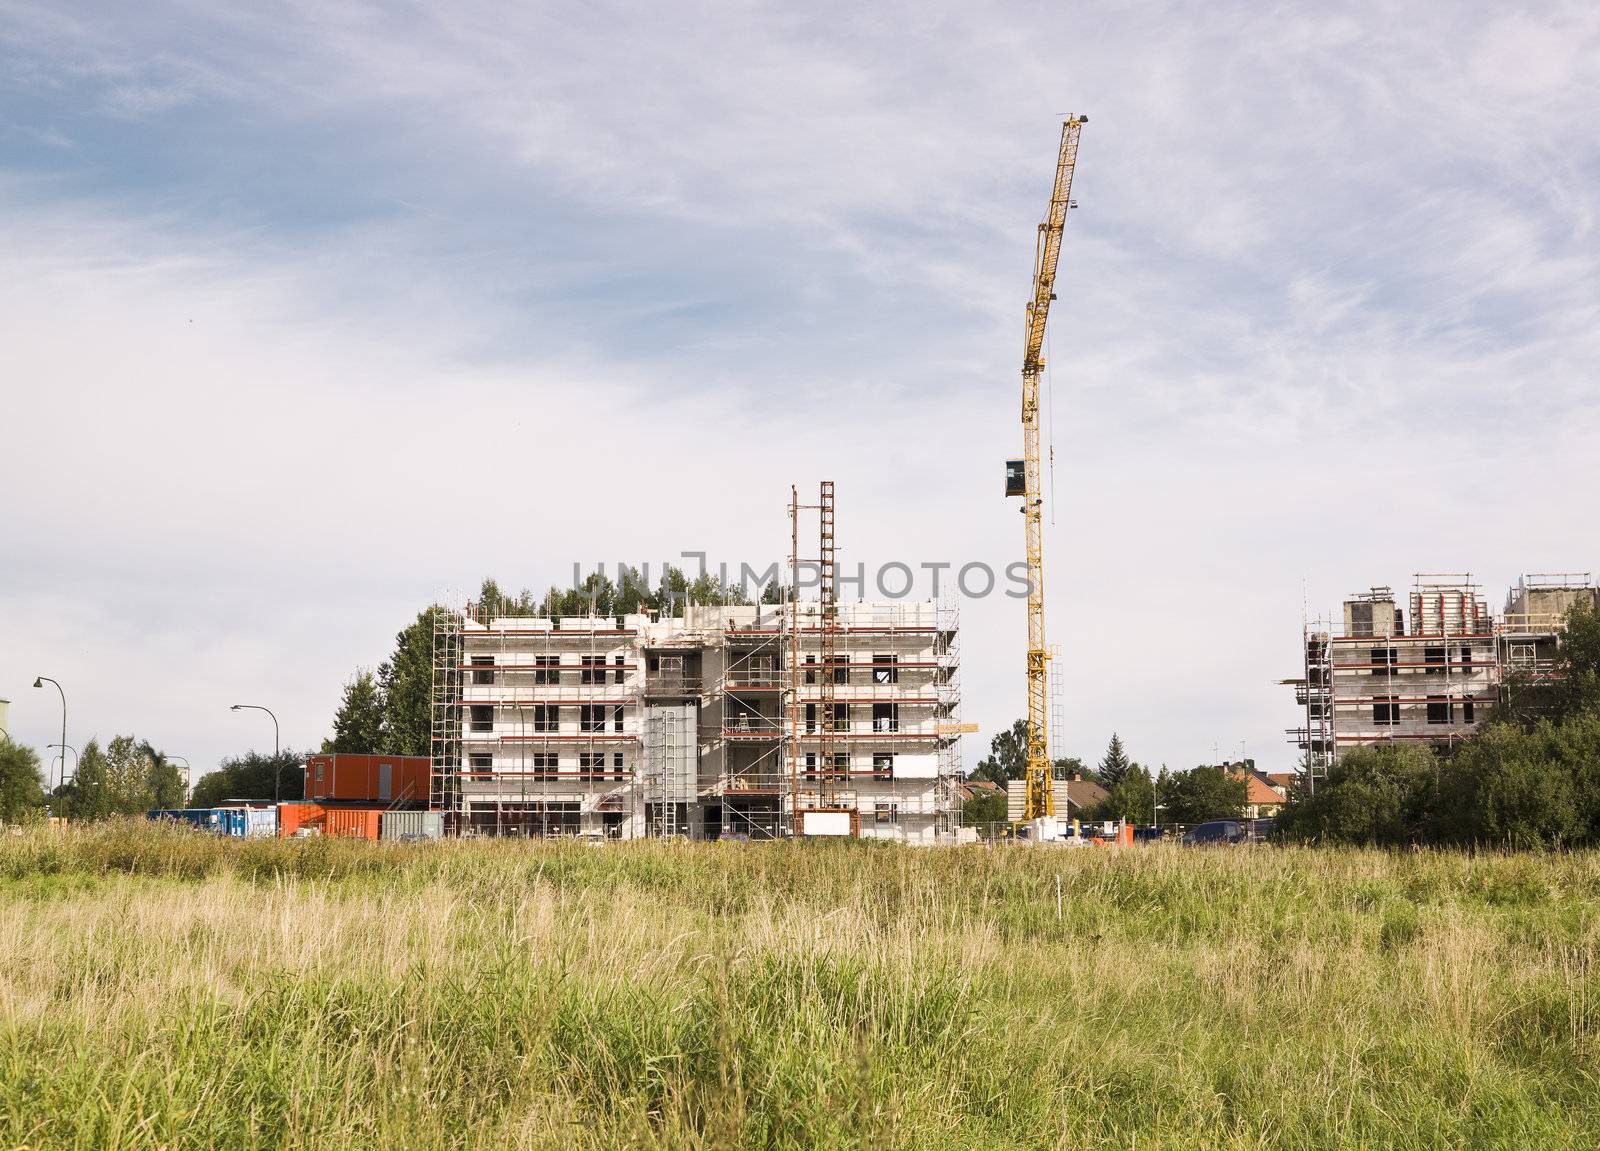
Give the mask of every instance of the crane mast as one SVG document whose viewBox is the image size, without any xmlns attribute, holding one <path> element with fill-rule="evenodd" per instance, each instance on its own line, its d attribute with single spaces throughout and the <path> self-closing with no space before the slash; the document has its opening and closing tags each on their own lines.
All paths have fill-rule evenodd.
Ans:
<svg viewBox="0 0 1600 1151">
<path fill-rule="evenodd" d="M 1027 604 L 1028 626 L 1027 673 L 1028 720 L 1023 821 L 1054 815 L 1047 723 L 1047 651 L 1045 627 L 1038 403 L 1041 372 L 1045 365 L 1042 350 L 1067 211 L 1072 206 L 1071 189 L 1081 128 L 1087 116 L 1069 116 L 1063 123 L 1055 181 L 1047 215 L 1038 228 L 1033 293 L 1026 310 L 1026 337 L 1022 369 L 1023 461 L 1008 461 L 1007 495 L 1022 495 L 1029 585 Z"/>
</svg>

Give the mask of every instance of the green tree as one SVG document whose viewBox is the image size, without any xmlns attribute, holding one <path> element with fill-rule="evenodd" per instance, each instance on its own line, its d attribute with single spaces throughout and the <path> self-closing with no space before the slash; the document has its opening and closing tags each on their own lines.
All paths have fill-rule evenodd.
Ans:
<svg viewBox="0 0 1600 1151">
<path fill-rule="evenodd" d="M 112 799 L 109 787 L 107 759 L 97 739 L 90 739 L 84 746 L 77 760 L 72 780 L 60 789 L 63 798 L 62 813 L 72 819 L 85 820 L 103 819 L 112 814 Z"/>
<path fill-rule="evenodd" d="M 1569 612 L 1559 635 L 1556 657 L 1556 674 L 1558 717 L 1562 719 L 1590 710 L 1600 709 L 1600 615 L 1593 600 L 1577 603 Z"/>
<path fill-rule="evenodd" d="M 790 588 L 775 579 L 767 583 L 763 589 L 760 598 L 761 603 L 767 605 L 776 605 L 786 603 L 790 596 Z"/>
<path fill-rule="evenodd" d="M 131 815 L 144 812 L 152 806 L 153 790 L 150 785 L 150 763 L 140 742 L 132 734 L 113 737 L 106 746 L 106 798 L 109 814 Z"/>
<path fill-rule="evenodd" d="M 636 567 L 619 565 L 616 598 L 614 606 L 616 613 L 622 615 L 634 614 L 647 609 L 650 605 L 649 598 L 650 590 L 646 584 L 642 573 Z"/>
<path fill-rule="evenodd" d="M 981 826 L 1005 823 L 1008 818 L 1007 800 L 1004 793 L 985 791 L 964 800 L 962 807 L 962 823 L 966 826 Z"/>
<path fill-rule="evenodd" d="M 153 747 L 147 740 L 139 743 L 139 751 L 146 761 L 146 791 L 144 809 L 182 807 L 185 799 L 185 787 L 182 774 L 175 763 L 168 759 L 167 755 Z"/>
<path fill-rule="evenodd" d="M 1352 749 L 1344 753 L 1313 792 L 1296 796 L 1279 812 L 1276 831 L 1284 837 L 1301 840 L 1380 845 L 1398 845 L 1426 838 L 1436 792 L 1437 762 L 1430 748 L 1415 745 L 1387 744 Z"/>
<path fill-rule="evenodd" d="M 1148 769 L 1138 764 L 1132 764 L 1115 786 L 1111 788 L 1107 800 L 1098 807 L 1092 817 L 1103 820 L 1125 819 L 1131 823 L 1146 824 L 1153 820 L 1156 795 L 1154 782 Z"/>
<path fill-rule="evenodd" d="M 1586 716 L 1576 716 L 1560 726 L 1545 719 L 1529 730 L 1510 724 L 1491 724 L 1466 742 L 1440 767 L 1438 810 L 1432 836 L 1444 842 L 1517 847 L 1558 846 L 1585 838 L 1592 830 L 1584 814 L 1593 808 L 1593 797 L 1581 794 L 1579 781 L 1592 787 L 1593 764 L 1576 762 L 1571 753 L 1579 743 L 1591 744 L 1579 754 L 1591 755 L 1593 741 L 1564 739 L 1565 728 L 1585 726 Z"/>
<path fill-rule="evenodd" d="M 14 824 L 29 821 L 42 815 L 45 805 L 45 793 L 39 758 L 32 748 L 6 740 L 0 743 L 0 824 Z"/>
<path fill-rule="evenodd" d="M 1531 728 L 1543 720 L 1560 723 L 1577 714 L 1600 707 L 1600 617 L 1593 602 L 1585 600 L 1576 604 L 1570 609 L 1558 633 L 1553 675 L 1539 675 L 1517 670 L 1509 671 L 1501 687 L 1500 699 L 1491 716 L 1490 723 L 1513 722 Z"/>
<path fill-rule="evenodd" d="M 215 807 L 227 800 L 272 800 L 275 793 L 275 780 L 279 797 L 285 801 L 302 799 L 304 792 L 304 754 L 287 748 L 275 756 L 252 751 L 243 756 L 224 759 L 216 770 L 205 775 L 196 783 L 189 806 L 196 808 Z"/>
<path fill-rule="evenodd" d="M 378 691 L 383 707 L 382 733 L 379 745 L 365 750 L 397 755 L 421 756 L 430 754 L 434 614 L 450 610 L 437 604 L 419 613 L 413 622 L 396 635 L 395 651 L 377 669 Z"/>
<path fill-rule="evenodd" d="M 689 581 L 682 570 L 668 563 L 664 568 L 658 584 L 655 599 L 656 606 L 664 613 L 670 610 L 673 616 L 683 615 L 683 606 L 688 603 Z"/>
<path fill-rule="evenodd" d="M 1118 734 L 1114 732 L 1109 742 L 1107 750 L 1098 767 L 1096 775 L 1099 783 L 1109 790 L 1114 789 L 1122 780 L 1130 768 L 1130 763 Z"/>
<path fill-rule="evenodd" d="M 1058 780 L 1071 780 L 1075 774 L 1082 778 L 1093 778 L 1093 773 L 1088 770 L 1081 759 L 1075 756 L 1055 758 L 1052 762 L 1052 778 Z"/>
<path fill-rule="evenodd" d="M 986 779 L 1004 788 L 1008 780 L 1021 778 L 1025 775 L 1027 752 L 1028 724 L 1027 719 L 1017 719 L 1008 730 L 1001 731 L 992 738 L 990 753 L 970 774 L 973 779 Z"/>
<path fill-rule="evenodd" d="M 1189 771 L 1173 774 L 1168 778 L 1166 790 L 1161 797 L 1167 808 L 1166 817 L 1169 821 L 1186 824 L 1195 824 L 1218 819 L 1237 818 L 1242 811 L 1247 795 L 1247 786 L 1244 779 L 1232 776 L 1218 766 L 1199 766 Z"/>
<path fill-rule="evenodd" d="M 323 740 L 323 752 L 367 754 L 384 753 L 395 754 L 389 749 L 385 731 L 386 708 L 384 695 L 372 673 L 363 669 L 345 686 L 342 700 L 334 718 L 333 738 Z"/>
</svg>

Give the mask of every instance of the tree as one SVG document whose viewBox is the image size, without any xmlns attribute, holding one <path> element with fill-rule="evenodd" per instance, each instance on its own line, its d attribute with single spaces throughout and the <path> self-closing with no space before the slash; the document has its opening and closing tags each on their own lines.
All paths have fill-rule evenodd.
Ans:
<svg viewBox="0 0 1600 1151">
<path fill-rule="evenodd" d="M 106 818 L 112 811 L 108 780 L 108 767 L 106 757 L 96 739 L 89 739 L 78 758 L 72 780 L 59 789 L 63 799 L 61 813 L 74 819 L 95 820 Z"/>
<path fill-rule="evenodd" d="M 157 750 L 147 740 L 139 743 L 139 752 L 147 762 L 146 777 L 147 799 L 145 809 L 177 808 L 183 805 L 185 800 L 185 786 L 182 774 L 174 763 L 169 760 L 165 753 Z"/>
<path fill-rule="evenodd" d="M 365 750 L 397 755 L 421 756 L 430 754 L 434 613 L 449 610 L 437 604 L 419 613 L 413 622 L 397 634 L 394 653 L 378 667 L 377 677 L 383 712 L 382 733 L 379 745 Z"/>
<path fill-rule="evenodd" d="M 1099 765 L 1097 772 L 1098 782 L 1109 790 L 1114 789 L 1127 773 L 1130 766 L 1130 762 L 1124 751 L 1119 735 L 1114 732 L 1112 736 L 1105 755 Z"/>
<path fill-rule="evenodd" d="M 150 808 L 153 796 L 149 784 L 149 761 L 135 737 L 131 735 L 115 736 L 106 744 L 106 799 L 109 813 L 126 815 L 142 813 Z"/>
<path fill-rule="evenodd" d="M 1081 758 L 1074 756 L 1055 758 L 1052 762 L 1052 778 L 1058 780 L 1069 780 L 1076 776 L 1086 778 L 1092 778 L 1092 773 L 1088 771 Z"/>
<path fill-rule="evenodd" d="M 962 825 L 967 826 L 979 826 L 1006 823 L 1008 818 L 1007 799 L 1003 792 L 994 792 L 985 790 L 966 799 L 962 806 Z"/>
<path fill-rule="evenodd" d="M 775 579 L 768 582 L 761 591 L 760 602 L 765 605 L 776 605 L 786 603 L 790 597 L 790 588 Z"/>
<path fill-rule="evenodd" d="M 1115 786 L 1111 788 L 1107 800 L 1096 809 L 1093 818 L 1114 820 L 1123 818 L 1131 823 L 1148 823 L 1153 819 L 1156 795 L 1154 782 L 1148 769 L 1133 763 Z"/>
<path fill-rule="evenodd" d="M 1580 779 L 1592 778 L 1593 762 L 1576 762 L 1569 752 L 1576 749 L 1586 761 L 1593 752 L 1593 739 L 1563 740 L 1566 729 L 1593 725 L 1593 716 L 1576 716 L 1567 724 L 1556 725 L 1545 719 L 1529 730 L 1510 724 L 1492 724 L 1479 732 L 1439 766 L 1438 815 L 1432 830 L 1438 840 L 1463 845 L 1481 844 L 1519 847 L 1557 846 L 1584 838 L 1592 829 L 1584 813 L 1594 800 L 1580 794 Z"/>
<path fill-rule="evenodd" d="M 285 801 L 302 799 L 304 792 L 304 754 L 287 748 L 274 756 L 253 751 L 241 757 L 223 759 L 217 770 L 203 776 L 195 785 L 189 806 L 195 808 L 214 807 L 228 800 L 272 800 L 276 794 Z"/>
<path fill-rule="evenodd" d="M 331 739 L 323 740 L 323 752 L 365 754 L 390 753 L 384 731 L 386 712 L 384 696 L 371 672 L 361 669 L 345 687 L 342 700 L 334 718 L 334 733 Z"/>
<path fill-rule="evenodd" d="M 1559 635 L 1556 657 L 1556 674 L 1558 719 L 1564 719 L 1588 710 L 1600 709 L 1600 614 L 1593 600 L 1579 602 L 1569 610 Z"/>
<path fill-rule="evenodd" d="M 637 613 L 649 607 L 649 589 L 641 572 L 636 567 L 619 565 L 615 610 L 617 614 L 624 615 Z"/>
<path fill-rule="evenodd" d="M 45 794 L 39 759 L 34 749 L 7 740 L 0 744 L 0 824 L 14 824 L 28 821 L 42 815 L 45 805 Z"/>
<path fill-rule="evenodd" d="M 1433 752 L 1425 746 L 1386 744 L 1347 750 L 1312 794 L 1296 796 L 1281 810 L 1276 824 L 1279 834 L 1292 839 L 1394 846 L 1425 838 L 1435 797 L 1437 765 Z"/>
<path fill-rule="evenodd" d="M 174 764 L 148 742 L 131 735 L 115 736 L 102 747 L 97 739 L 91 739 L 84 747 L 72 781 L 60 789 L 62 814 L 76 820 L 96 820 L 119 814 L 127 815 L 138 814 L 156 807 L 175 807 L 183 802 L 182 776 Z"/>
<path fill-rule="evenodd" d="M 655 595 L 655 604 L 664 614 L 669 612 L 674 616 L 681 615 L 683 607 L 688 601 L 689 581 L 682 570 L 671 564 L 666 564 L 662 572 Z"/>
<path fill-rule="evenodd" d="M 991 753 L 970 774 L 970 778 L 990 780 L 1003 788 L 1008 780 L 1023 778 L 1026 768 L 1028 732 L 1028 723 L 1026 719 L 1018 719 L 1007 729 L 994 736 L 991 741 Z"/>
<path fill-rule="evenodd" d="M 1188 824 L 1239 817 L 1248 795 L 1245 779 L 1229 775 L 1223 768 L 1215 766 L 1200 766 L 1189 771 L 1170 775 L 1162 799 L 1167 807 L 1167 818 L 1174 822 Z"/>
</svg>

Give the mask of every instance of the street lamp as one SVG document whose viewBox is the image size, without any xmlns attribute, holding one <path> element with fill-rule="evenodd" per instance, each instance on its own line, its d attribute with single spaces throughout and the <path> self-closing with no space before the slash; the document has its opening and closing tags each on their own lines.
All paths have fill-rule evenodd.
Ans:
<svg viewBox="0 0 1600 1151">
<path fill-rule="evenodd" d="M 63 819 L 65 816 L 65 796 L 64 792 L 65 780 L 65 754 L 67 750 L 72 750 L 74 757 L 74 767 L 73 774 L 75 779 L 80 758 L 77 749 L 69 745 L 59 744 L 47 744 L 47 750 L 58 747 L 63 749 L 60 756 L 62 765 L 61 774 L 61 786 L 57 789 L 59 793 L 57 797 L 61 803 L 61 812 Z"/>
<path fill-rule="evenodd" d="M 168 760 L 179 760 L 183 761 L 184 783 L 184 803 L 187 804 L 189 798 L 191 781 L 191 765 L 185 756 L 162 753 L 163 757 Z"/>
<path fill-rule="evenodd" d="M 61 743 L 64 747 L 67 743 L 67 709 L 64 691 L 58 681 L 48 677 L 38 676 L 33 684 L 33 688 L 42 688 L 44 682 L 48 682 L 56 687 L 61 698 L 62 712 L 62 726 Z M 65 759 L 65 751 L 62 755 L 62 768 L 63 776 L 58 782 L 58 787 L 64 783 Z"/>
<path fill-rule="evenodd" d="M 230 710 L 234 711 L 245 710 L 260 710 L 267 713 L 272 719 L 274 724 L 274 801 L 276 805 L 280 800 L 280 766 L 278 762 L 279 748 L 279 726 L 275 714 L 269 709 L 260 705 L 249 705 L 237 704 L 231 706 Z"/>
</svg>

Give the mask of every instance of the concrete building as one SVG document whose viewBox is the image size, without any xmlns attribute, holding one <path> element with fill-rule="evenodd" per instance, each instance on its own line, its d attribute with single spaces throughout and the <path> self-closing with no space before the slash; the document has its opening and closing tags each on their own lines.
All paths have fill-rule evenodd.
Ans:
<svg viewBox="0 0 1600 1151">
<path fill-rule="evenodd" d="M 840 604 L 824 616 L 819 601 L 747 606 L 689 606 L 667 619 L 649 613 L 610 618 L 475 617 L 475 612 L 438 614 L 435 633 L 434 800 L 462 828 L 488 834 L 774 838 L 791 834 L 845 834 L 927 843 L 954 838 L 959 763 L 953 722 L 960 696 L 956 611 L 929 602 Z"/>
<path fill-rule="evenodd" d="M 1505 613 L 1496 619 L 1471 576 L 1418 574 L 1404 605 L 1389 586 L 1375 587 L 1346 599 L 1339 622 L 1310 621 L 1302 634 L 1303 676 L 1282 682 L 1294 687 L 1304 722 L 1287 733 L 1303 751 L 1314 780 L 1350 748 L 1400 740 L 1447 744 L 1473 733 L 1505 691 L 1530 678 L 1549 675 L 1553 663 L 1557 632 L 1568 608 L 1581 601 L 1596 602 L 1597 591 L 1586 574 L 1524 576 L 1508 595 Z"/>
</svg>

